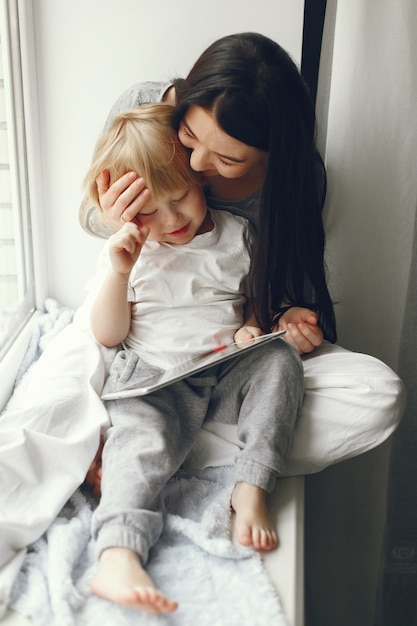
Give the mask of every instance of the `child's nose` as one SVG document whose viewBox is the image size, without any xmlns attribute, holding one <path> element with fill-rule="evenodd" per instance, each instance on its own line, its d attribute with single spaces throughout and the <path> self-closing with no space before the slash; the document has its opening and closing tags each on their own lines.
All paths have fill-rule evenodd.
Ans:
<svg viewBox="0 0 417 626">
<path fill-rule="evenodd" d="M 174 207 L 171 207 L 168 212 L 167 215 L 166 221 L 168 225 L 170 225 L 174 227 L 182 223 L 182 214 L 180 210 Z"/>
</svg>

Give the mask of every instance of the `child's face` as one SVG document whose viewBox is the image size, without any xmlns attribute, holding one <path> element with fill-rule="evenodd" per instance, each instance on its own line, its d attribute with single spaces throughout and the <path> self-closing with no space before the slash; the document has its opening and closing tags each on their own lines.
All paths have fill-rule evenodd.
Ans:
<svg viewBox="0 0 417 626">
<path fill-rule="evenodd" d="M 164 195 L 156 201 L 151 198 L 137 215 L 135 219 L 139 226 L 145 226 L 149 228 L 149 240 L 174 244 L 185 244 L 191 241 L 195 235 L 211 230 L 212 226 L 208 215 L 206 201 L 201 186 L 196 184 L 188 188 L 178 190 Z"/>
</svg>

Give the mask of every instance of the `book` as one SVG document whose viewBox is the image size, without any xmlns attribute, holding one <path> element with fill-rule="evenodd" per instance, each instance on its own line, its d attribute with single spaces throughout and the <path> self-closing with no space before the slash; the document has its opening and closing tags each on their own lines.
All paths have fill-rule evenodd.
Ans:
<svg viewBox="0 0 417 626">
<path fill-rule="evenodd" d="M 233 358 L 237 358 L 249 350 L 252 350 L 268 342 L 273 341 L 281 337 L 285 334 L 286 330 L 281 330 L 256 337 L 246 341 L 220 346 L 209 352 L 199 356 L 137 382 L 133 385 L 121 388 L 110 393 L 106 393 L 101 396 L 101 400 L 106 401 L 138 396 L 146 395 L 161 388 L 169 385 L 177 381 L 191 376 L 220 363 Z"/>
</svg>

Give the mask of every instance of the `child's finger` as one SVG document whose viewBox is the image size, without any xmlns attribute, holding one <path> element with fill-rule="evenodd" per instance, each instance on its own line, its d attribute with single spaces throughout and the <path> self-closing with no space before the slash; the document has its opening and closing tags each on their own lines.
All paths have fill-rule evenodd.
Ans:
<svg viewBox="0 0 417 626">
<path fill-rule="evenodd" d="M 144 226 L 140 227 L 139 226 L 139 231 L 142 236 L 141 239 L 141 243 L 143 244 L 146 240 L 148 237 L 150 230 L 148 227 Z"/>
</svg>

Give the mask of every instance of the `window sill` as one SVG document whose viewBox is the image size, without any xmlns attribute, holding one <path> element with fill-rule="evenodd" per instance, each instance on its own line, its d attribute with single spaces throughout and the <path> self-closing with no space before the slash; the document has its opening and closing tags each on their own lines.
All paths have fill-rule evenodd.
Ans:
<svg viewBox="0 0 417 626">
<path fill-rule="evenodd" d="M 40 315 L 40 311 L 35 311 L 16 339 L 13 344 L 3 357 L 0 363 L 0 379 L 2 383 L 0 391 L 0 410 L 2 410 L 9 399 L 13 390 L 15 379 L 29 343 L 32 333 L 33 323 L 36 318 Z"/>
</svg>

